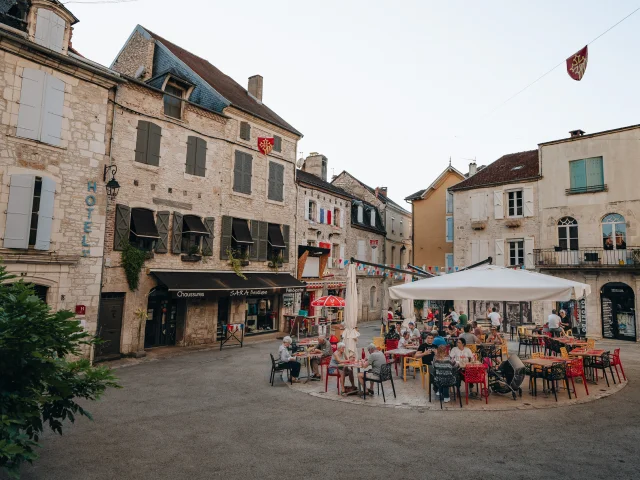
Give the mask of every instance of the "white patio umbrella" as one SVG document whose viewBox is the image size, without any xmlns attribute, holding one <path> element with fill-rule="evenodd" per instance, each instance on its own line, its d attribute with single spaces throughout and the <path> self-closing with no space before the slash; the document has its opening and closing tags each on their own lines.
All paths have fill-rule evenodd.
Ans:
<svg viewBox="0 0 640 480">
<path fill-rule="evenodd" d="M 457 300 L 461 301 L 491 299 L 506 301 L 568 301 L 572 299 L 579 299 L 592 293 L 589 285 L 531 271 L 519 269 L 513 269 L 491 265 L 481 266 L 455 273 L 443 275 L 389 288 L 391 299 Z"/>
<path fill-rule="evenodd" d="M 350 350 L 356 354 L 357 343 L 357 339 L 361 334 L 356 330 L 358 310 L 358 302 L 356 280 L 356 265 L 352 262 L 348 267 L 345 301 L 344 318 L 345 329 L 343 333 L 343 341 L 345 342 L 347 350 Z"/>
<path fill-rule="evenodd" d="M 402 315 L 405 317 L 402 324 L 402 328 L 408 328 L 408 324 L 411 322 L 415 323 L 414 304 L 413 299 L 406 298 L 401 301 Z M 412 282 L 412 277 L 408 274 L 404 286 Z"/>
</svg>

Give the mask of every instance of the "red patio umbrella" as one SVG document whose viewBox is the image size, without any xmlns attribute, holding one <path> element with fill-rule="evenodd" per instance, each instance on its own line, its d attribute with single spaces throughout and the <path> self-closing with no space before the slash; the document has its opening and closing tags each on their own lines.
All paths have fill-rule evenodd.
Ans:
<svg viewBox="0 0 640 480">
<path fill-rule="evenodd" d="M 341 308 L 345 307 L 345 301 L 343 298 L 331 295 L 327 296 L 324 296 L 317 299 L 310 303 L 312 307 L 326 307 Z"/>
</svg>

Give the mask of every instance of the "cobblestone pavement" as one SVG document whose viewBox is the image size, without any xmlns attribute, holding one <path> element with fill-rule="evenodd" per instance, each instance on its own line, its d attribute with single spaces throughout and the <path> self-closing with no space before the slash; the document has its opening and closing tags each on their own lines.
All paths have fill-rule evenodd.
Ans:
<svg viewBox="0 0 640 480">
<path fill-rule="evenodd" d="M 443 477 L 450 479 L 537 479 L 542 477 L 575 479 L 638 478 L 639 406 L 640 345 L 602 341 L 608 350 L 620 346 L 629 384 L 616 394 L 593 402 L 561 408 L 497 411 L 452 408 L 444 411 L 421 408 L 373 408 L 320 398 L 297 391 L 278 380 L 273 388 L 268 383 L 270 365 L 267 353 L 277 351 L 278 341 L 250 344 L 242 348 L 202 351 L 160 360 L 137 362 L 116 370 L 124 389 L 110 391 L 101 402 L 88 406 L 96 421 L 81 419 L 66 429 L 64 436 L 46 435 L 40 461 L 23 469 L 24 480 L 183 479 L 264 479 L 294 477 L 309 479 L 370 479 Z M 363 334 L 376 327 L 362 325 Z"/>
</svg>

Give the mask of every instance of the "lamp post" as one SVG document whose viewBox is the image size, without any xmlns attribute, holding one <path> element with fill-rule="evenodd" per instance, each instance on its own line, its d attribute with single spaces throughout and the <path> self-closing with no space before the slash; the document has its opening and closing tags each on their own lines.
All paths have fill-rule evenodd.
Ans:
<svg viewBox="0 0 640 480">
<path fill-rule="evenodd" d="M 109 198 L 113 200 L 117 197 L 120 185 L 115 178 L 115 174 L 117 173 L 117 165 L 104 165 L 103 179 L 106 183 L 106 191 Z M 109 174 L 111 178 L 107 182 L 107 175 Z"/>
</svg>

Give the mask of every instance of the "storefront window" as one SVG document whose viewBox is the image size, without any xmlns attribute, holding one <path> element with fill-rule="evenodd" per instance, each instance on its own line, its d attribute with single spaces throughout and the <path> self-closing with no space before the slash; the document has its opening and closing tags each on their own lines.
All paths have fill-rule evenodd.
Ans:
<svg viewBox="0 0 640 480">
<path fill-rule="evenodd" d="M 274 295 L 261 297 L 251 298 L 246 299 L 247 304 L 246 323 L 246 335 L 272 332 L 278 330 L 278 297 Z"/>
</svg>

